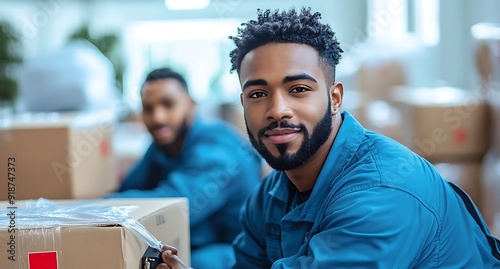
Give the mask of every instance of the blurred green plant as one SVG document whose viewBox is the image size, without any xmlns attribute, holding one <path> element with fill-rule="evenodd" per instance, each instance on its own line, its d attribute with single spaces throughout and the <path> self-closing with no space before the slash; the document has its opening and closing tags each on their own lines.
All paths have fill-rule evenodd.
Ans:
<svg viewBox="0 0 500 269">
<path fill-rule="evenodd" d="M 13 107 L 18 95 L 18 89 L 16 80 L 13 74 L 16 66 L 22 62 L 22 60 L 19 51 L 20 42 L 12 26 L 7 21 L 0 21 L 0 105 L 7 105 Z"/>
<path fill-rule="evenodd" d="M 120 52 L 119 47 L 120 41 L 117 35 L 108 33 L 97 37 L 91 35 L 89 31 L 89 27 L 86 25 L 77 30 L 69 36 L 68 40 L 74 40 L 83 39 L 88 41 L 93 44 L 96 48 L 100 50 L 102 54 L 110 60 L 114 68 L 116 85 L 122 95 L 123 93 L 123 85 L 124 67 L 122 54 Z"/>
</svg>

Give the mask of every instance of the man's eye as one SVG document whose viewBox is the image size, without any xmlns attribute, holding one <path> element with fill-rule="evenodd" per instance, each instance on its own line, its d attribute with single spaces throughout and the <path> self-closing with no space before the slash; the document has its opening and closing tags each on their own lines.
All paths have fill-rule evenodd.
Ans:
<svg viewBox="0 0 500 269">
<path fill-rule="evenodd" d="M 143 106 L 143 113 L 151 113 L 153 109 L 152 108 L 152 107 L 147 106 Z"/>
<path fill-rule="evenodd" d="M 258 98 L 263 97 L 266 95 L 262 92 L 253 92 L 255 93 L 251 93 L 249 96 L 249 98 Z"/>
<path fill-rule="evenodd" d="M 175 105 L 175 103 L 170 100 L 166 100 L 162 101 L 162 106 L 168 109 L 173 108 Z"/>
<path fill-rule="evenodd" d="M 290 92 L 297 93 L 309 91 L 309 89 L 304 87 L 297 87 L 293 88 Z"/>
</svg>

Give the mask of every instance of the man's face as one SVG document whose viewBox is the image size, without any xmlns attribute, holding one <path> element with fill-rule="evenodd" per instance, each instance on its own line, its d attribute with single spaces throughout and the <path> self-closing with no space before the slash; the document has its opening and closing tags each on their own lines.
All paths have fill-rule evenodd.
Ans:
<svg viewBox="0 0 500 269">
<path fill-rule="evenodd" d="M 192 120 L 194 107 L 194 103 L 182 85 L 176 79 L 162 79 L 146 83 L 143 88 L 141 94 L 143 110 L 142 113 L 144 123 L 151 134 L 156 144 L 163 147 L 168 147 L 172 146 L 178 141 L 183 139 Z"/>
<path fill-rule="evenodd" d="M 242 61 L 240 71 L 240 82 L 242 86 L 241 102 L 244 108 L 245 121 L 250 139 L 253 145 L 272 167 L 279 170 L 289 170 L 297 167 L 307 162 L 314 153 L 325 143 L 332 131 L 332 115 L 329 91 L 326 84 L 324 74 L 319 62 L 317 53 L 311 46 L 298 44 L 268 44 L 257 48 L 249 52 Z"/>
</svg>

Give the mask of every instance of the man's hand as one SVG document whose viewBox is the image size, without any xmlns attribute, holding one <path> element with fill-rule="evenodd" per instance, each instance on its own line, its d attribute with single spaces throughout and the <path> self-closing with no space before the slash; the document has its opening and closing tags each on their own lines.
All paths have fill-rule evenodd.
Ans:
<svg viewBox="0 0 500 269">
<path fill-rule="evenodd" d="M 188 266 L 177 256 L 178 250 L 175 248 L 171 246 L 165 245 L 164 244 L 161 250 L 162 256 L 164 263 L 159 264 L 156 268 L 157 269 L 192 269 L 192 268 Z"/>
</svg>

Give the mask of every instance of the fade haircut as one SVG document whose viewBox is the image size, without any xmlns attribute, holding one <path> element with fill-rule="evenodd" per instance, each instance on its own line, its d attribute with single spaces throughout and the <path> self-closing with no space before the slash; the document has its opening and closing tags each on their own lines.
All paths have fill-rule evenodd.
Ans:
<svg viewBox="0 0 500 269">
<path fill-rule="evenodd" d="M 182 75 L 176 72 L 170 68 L 160 68 L 152 71 L 148 74 L 141 88 L 141 93 L 144 86 L 147 83 L 152 82 L 163 79 L 174 79 L 178 81 L 186 92 L 189 93 L 186 81 Z"/>
<path fill-rule="evenodd" d="M 246 54 L 256 48 L 271 43 L 292 43 L 305 44 L 311 46 L 317 51 L 320 64 L 324 73 L 328 88 L 335 82 L 335 67 L 339 62 L 343 50 L 339 47 L 339 43 L 329 25 L 320 23 L 321 15 L 319 12 L 311 13 L 311 9 L 303 7 L 299 13 L 293 8 L 287 11 L 282 11 L 276 10 L 272 13 L 270 9 L 263 10 L 257 9 L 257 20 L 252 20 L 241 24 L 236 36 L 229 36 L 229 39 L 234 41 L 236 48 L 230 52 L 231 64 L 231 72 L 235 70 L 240 74 L 241 62 Z"/>
</svg>

